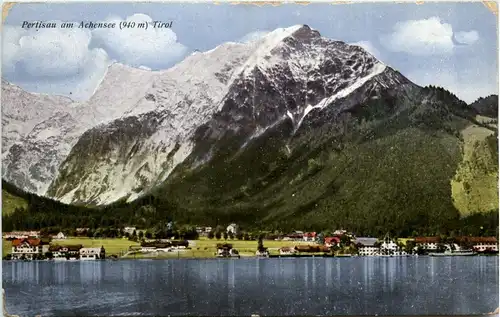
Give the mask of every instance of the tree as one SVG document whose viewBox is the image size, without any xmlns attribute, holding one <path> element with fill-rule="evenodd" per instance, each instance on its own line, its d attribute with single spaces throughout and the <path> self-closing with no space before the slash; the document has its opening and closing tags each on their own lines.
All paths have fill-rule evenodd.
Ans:
<svg viewBox="0 0 500 317">
<path fill-rule="evenodd" d="M 228 233 L 225 231 L 224 230 L 223 236 L 226 241 L 228 238 Z"/>
<path fill-rule="evenodd" d="M 258 248 L 256 249 L 261 250 L 263 250 L 264 249 L 263 240 L 262 236 L 260 236 L 258 240 Z"/>
<path fill-rule="evenodd" d="M 145 234 L 145 237 L 148 239 L 152 239 L 152 235 L 151 231 L 147 230 Z"/>
<path fill-rule="evenodd" d="M 142 240 L 144 236 L 144 232 L 141 230 L 142 231 L 139 231 L 138 237 L 141 241 Z"/>
<path fill-rule="evenodd" d="M 213 229 L 212 232 L 211 230 L 208 234 L 208 238 L 210 239 L 213 239 L 215 236 Z"/>
<path fill-rule="evenodd" d="M 415 246 L 415 241 L 411 240 L 407 240 L 404 248 L 405 252 L 409 254 L 413 254 Z"/>
<path fill-rule="evenodd" d="M 340 238 L 340 242 L 342 246 L 349 246 L 351 243 L 351 239 L 350 237 L 346 235 L 342 235 Z"/>
<path fill-rule="evenodd" d="M 219 231 L 218 230 L 215 234 L 215 238 L 218 240 L 222 239 L 221 238 L 221 232 Z"/>
<path fill-rule="evenodd" d="M 319 233 L 317 236 L 317 243 L 320 244 L 324 244 L 325 240 L 324 237 L 327 236 L 322 233 Z"/>
<path fill-rule="evenodd" d="M 250 239 L 250 237 L 248 233 L 244 233 L 243 238 L 245 241 L 251 240 Z"/>
<path fill-rule="evenodd" d="M 238 240 L 242 240 L 244 236 L 242 232 L 238 232 L 237 234 L 236 232 L 236 237 Z"/>
<path fill-rule="evenodd" d="M 52 259 L 53 257 L 53 253 L 49 251 L 45 253 L 45 257 L 48 259 Z"/>
<path fill-rule="evenodd" d="M 229 231 L 228 235 L 230 239 L 234 239 L 234 237 L 235 237 L 233 232 L 231 231 Z"/>
</svg>

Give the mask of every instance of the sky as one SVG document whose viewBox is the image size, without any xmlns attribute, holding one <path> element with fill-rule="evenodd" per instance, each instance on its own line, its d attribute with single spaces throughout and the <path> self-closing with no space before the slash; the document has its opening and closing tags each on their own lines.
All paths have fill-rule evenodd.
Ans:
<svg viewBox="0 0 500 317">
<path fill-rule="evenodd" d="M 322 36 L 352 44 L 360 45 L 386 64 L 397 70 L 417 84 L 441 86 L 451 91 L 466 102 L 472 102 L 480 97 L 498 93 L 497 17 L 480 2 L 462 3 L 427 3 L 420 5 L 409 3 L 312 4 L 308 5 L 288 4 L 277 6 L 265 6 L 198 3 L 26 3 L 18 4 L 11 9 L 2 29 L 2 77 L 30 92 L 66 95 L 75 100 L 85 100 L 91 96 L 105 74 L 108 66 L 113 62 L 156 70 L 169 68 L 196 50 L 201 51 L 209 50 L 225 42 L 243 42 L 260 37 L 277 28 L 306 24 L 320 32 Z M 172 22 L 172 28 L 153 29 L 70 29 L 21 29 L 22 22 L 45 21 L 82 22 L 127 21 L 146 22 L 157 21 Z"/>
</svg>

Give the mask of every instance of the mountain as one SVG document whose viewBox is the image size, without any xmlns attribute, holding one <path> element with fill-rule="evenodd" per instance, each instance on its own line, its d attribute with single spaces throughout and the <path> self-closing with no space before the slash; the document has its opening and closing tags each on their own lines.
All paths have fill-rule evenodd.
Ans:
<svg viewBox="0 0 500 317">
<path fill-rule="evenodd" d="M 267 129 L 286 120 L 291 120 L 296 131 L 310 111 L 318 111 L 374 79 L 364 90 L 376 91 L 386 86 L 404 84 L 410 82 L 358 47 L 322 38 L 319 33 L 306 26 L 297 26 L 285 29 L 278 29 L 259 41 L 246 44 L 227 43 L 205 53 L 195 53 L 173 68 L 159 73 L 152 80 L 151 88 L 145 91 L 139 104 L 150 104 L 151 112 L 129 113 L 121 119 L 87 131 L 79 140 L 61 166 L 58 176 L 51 185 L 48 195 L 66 202 L 81 203 L 106 204 L 125 197 L 130 201 L 166 180 L 172 170 L 189 156 L 195 159 L 194 166 L 207 161 L 214 149 L 204 149 L 213 141 L 202 139 L 196 133 L 201 127 L 210 129 L 211 138 L 217 138 L 228 131 L 241 130 L 241 137 L 248 141 L 253 139 Z M 217 119 L 209 121 L 214 114 Z M 191 155 L 193 151 L 201 156 Z"/>
<path fill-rule="evenodd" d="M 27 135 L 39 122 L 49 118 L 58 111 L 63 111 L 72 102 L 69 98 L 58 96 L 53 96 L 42 94 L 35 94 L 26 92 L 19 87 L 11 84 L 2 79 L 1 85 L 2 93 L 1 102 L 2 100 L 2 153 L 7 153 L 10 147 Z"/>
<path fill-rule="evenodd" d="M 480 115 L 492 118 L 498 118 L 498 96 L 496 95 L 491 95 L 484 98 L 480 98 L 473 103 L 472 102 L 471 107 L 475 109 L 477 111 L 478 115 Z"/>
<path fill-rule="evenodd" d="M 196 52 L 169 70 L 152 72 L 113 64 L 92 99 L 86 102 L 70 104 L 65 113 L 58 113 L 38 124 L 19 145 L 21 150 L 11 148 L 5 179 L 29 191 L 28 180 L 39 181 L 37 191 L 62 202 L 90 206 L 103 206 L 106 215 L 123 214 L 144 225 L 169 216 L 182 222 L 221 224 L 237 222 L 248 226 L 315 229 L 336 226 L 348 227 L 360 233 L 373 234 L 387 230 L 408 234 L 413 230 L 429 233 L 456 227 L 459 215 L 498 209 L 498 202 L 479 205 L 480 190 L 469 190 L 465 196 L 462 189 L 468 186 L 479 188 L 485 182 L 473 175 L 475 181 L 464 183 L 457 175 L 472 175 L 464 166 L 478 159 L 469 155 L 463 132 L 472 127 L 478 127 L 492 132 L 487 150 L 493 155 L 498 152 L 491 138 L 497 137 L 492 124 L 478 117 L 483 108 L 467 104 L 442 88 L 418 86 L 359 47 L 321 37 L 318 31 L 301 25 L 274 31 L 261 39 L 248 43 L 226 43 L 208 52 Z M 44 175 L 29 173 L 36 165 L 47 169 Z M 42 132 L 59 129 L 51 138 L 44 137 Z M 464 212 L 457 206 L 467 206 Z"/>
<path fill-rule="evenodd" d="M 32 126 L 27 126 L 26 133 L 20 137 L 20 141 L 10 147 L 3 156 L 3 176 L 6 180 L 23 189 L 39 194 L 45 194 L 50 184 L 58 172 L 59 167 L 83 133 L 93 127 L 118 119 L 125 113 L 132 111 L 142 111 L 135 105 L 147 88 L 154 73 L 119 65 L 115 65 L 109 68 L 106 76 L 95 93 L 87 102 L 79 103 L 67 103 L 62 107 L 49 98 L 41 98 L 29 108 L 22 112 L 18 110 L 19 98 L 19 88 L 13 89 L 5 89 L 2 84 L 2 101 L 8 108 L 38 119 Z M 26 104 L 37 95 L 24 93 L 26 103 L 22 100 L 21 104 Z M 38 115 L 39 109 L 48 109 L 45 116 Z M 4 122 L 4 128 L 11 129 L 12 122 Z"/>
</svg>

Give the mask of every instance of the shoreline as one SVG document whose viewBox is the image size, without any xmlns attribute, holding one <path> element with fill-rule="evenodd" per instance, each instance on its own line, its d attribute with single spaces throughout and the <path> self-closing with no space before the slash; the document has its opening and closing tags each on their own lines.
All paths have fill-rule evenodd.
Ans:
<svg viewBox="0 0 500 317">
<path fill-rule="evenodd" d="M 351 258 L 379 258 L 383 259 L 388 258 L 401 258 L 430 257 L 434 256 L 426 255 L 388 256 L 360 256 L 356 255 L 352 256 L 314 255 L 300 255 L 296 256 L 286 255 L 276 255 L 274 256 L 266 257 L 254 256 L 228 257 L 180 257 L 174 256 L 168 257 L 156 256 L 146 257 L 146 256 L 134 258 L 135 257 L 126 257 L 110 258 L 90 260 L 78 260 L 80 259 L 71 260 L 1 260 L 4 262 L 51 262 L 55 263 L 80 262 L 122 261 L 131 260 L 135 261 L 146 260 L 216 260 L 231 260 L 254 259 L 266 260 L 267 259 L 280 259 L 284 258 L 289 259 L 316 258 L 344 258 L 342 259 Z M 443 258 L 456 258 L 471 257 L 469 256 L 440 256 Z M 499 257 L 498 253 L 497 255 L 477 255 L 475 256 L 488 257 Z"/>
</svg>

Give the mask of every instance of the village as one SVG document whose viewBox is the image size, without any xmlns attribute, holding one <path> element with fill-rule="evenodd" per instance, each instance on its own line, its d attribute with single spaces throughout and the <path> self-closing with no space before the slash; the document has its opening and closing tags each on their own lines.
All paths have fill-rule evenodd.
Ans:
<svg viewBox="0 0 500 317">
<path fill-rule="evenodd" d="M 324 233 L 295 231 L 287 234 L 276 234 L 262 233 L 257 236 L 241 232 L 236 224 L 231 224 L 222 230 L 218 229 L 216 233 L 213 227 L 196 227 L 196 237 L 187 239 L 173 236 L 166 238 L 153 236 L 135 227 L 124 227 L 120 231 L 124 233 L 121 237 L 105 238 L 82 237 L 89 228 L 76 228 L 77 237 L 69 237 L 62 231 L 54 235 L 43 234 L 39 231 L 8 232 L 3 234 L 4 245 L 3 260 L 39 260 L 60 261 L 118 259 L 151 258 L 214 258 L 271 257 L 305 257 L 312 256 L 335 257 L 368 256 L 390 257 L 405 256 L 418 256 L 491 255 L 498 254 L 498 242 L 496 237 L 472 237 L 468 236 L 448 237 L 441 236 L 402 238 L 390 237 L 388 234 L 381 238 L 367 237 L 358 237 L 353 233 L 346 230 L 336 230 Z M 106 248 L 112 249 L 112 254 L 107 254 Z M 7 253 L 5 245 L 6 242 L 10 245 Z"/>
</svg>

